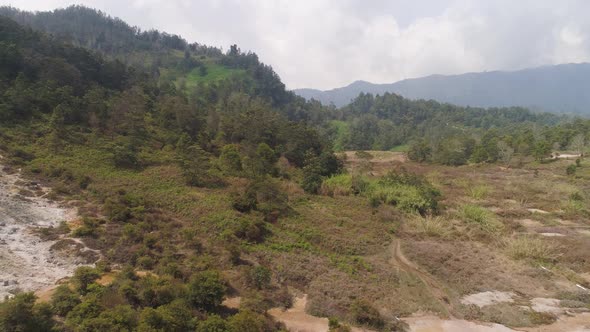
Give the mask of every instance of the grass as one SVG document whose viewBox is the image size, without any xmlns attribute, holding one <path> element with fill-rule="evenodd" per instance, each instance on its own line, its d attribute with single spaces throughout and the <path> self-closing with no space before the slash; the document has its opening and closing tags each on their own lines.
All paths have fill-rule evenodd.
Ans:
<svg viewBox="0 0 590 332">
<path fill-rule="evenodd" d="M 530 260 L 544 262 L 553 262 L 561 255 L 558 247 L 537 237 L 526 235 L 528 236 L 522 236 L 505 239 L 503 243 L 506 253 L 512 258 L 518 260 Z"/>
<path fill-rule="evenodd" d="M 440 216 L 427 216 L 423 217 L 418 215 L 416 215 L 408 219 L 406 225 L 412 233 L 413 233 L 430 237 L 447 238 L 449 237 L 451 232 L 451 228 L 449 224 L 449 221 Z"/>
<path fill-rule="evenodd" d="M 230 77 L 234 75 L 241 75 L 245 74 L 245 70 L 241 69 L 233 69 L 217 64 L 207 64 L 206 67 L 207 68 L 206 75 L 202 76 L 199 67 L 193 69 L 186 77 L 186 84 L 187 88 L 191 88 L 196 87 L 200 83 L 205 83 L 216 82 Z"/>
<path fill-rule="evenodd" d="M 392 148 L 388 151 L 395 152 L 405 152 L 409 151 L 409 145 L 405 144 L 403 145 L 399 145 Z"/>
<path fill-rule="evenodd" d="M 470 187 L 467 189 L 468 195 L 472 198 L 476 200 L 482 200 L 486 198 L 490 191 L 490 188 L 486 185 L 477 185 Z"/>
<path fill-rule="evenodd" d="M 495 233 L 501 231 L 503 227 L 502 223 L 498 221 L 494 213 L 482 207 L 475 205 L 469 204 L 465 204 L 459 209 L 458 215 L 462 220 L 468 223 L 476 226 L 482 230 L 488 233 Z"/>
<path fill-rule="evenodd" d="M 349 196 L 352 192 L 352 176 L 349 174 L 339 174 L 331 177 L 323 181 L 322 185 L 320 189 L 320 194 L 330 196 L 336 196 L 334 195 L 343 196 Z"/>
</svg>

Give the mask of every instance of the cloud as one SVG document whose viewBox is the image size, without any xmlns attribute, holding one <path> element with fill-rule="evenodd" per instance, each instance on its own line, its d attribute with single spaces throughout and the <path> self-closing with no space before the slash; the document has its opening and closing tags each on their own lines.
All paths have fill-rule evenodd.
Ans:
<svg viewBox="0 0 590 332">
<path fill-rule="evenodd" d="M 590 10 L 590 1 L 578 0 L 553 1 L 549 0 L 495 1 L 439 0 L 406 1 L 398 0 L 203 0 L 133 0 L 123 7 L 120 1 L 108 0 L 84 0 L 75 2 L 97 8 L 145 29 L 154 28 L 181 35 L 188 40 L 226 48 L 235 42 L 244 50 L 253 50 L 266 63 L 272 65 L 289 88 L 310 87 L 327 89 L 344 85 L 358 79 L 376 82 L 393 82 L 401 79 L 438 73 L 447 74 L 500 69 L 509 70 L 547 64 L 590 61 L 590 23 L 585 16 Z M 71 4 L 66 0 L 31 1 L 0 1 L 4 4 L 10 4 L 20 8 L 45 10 Z"/>
</svg>

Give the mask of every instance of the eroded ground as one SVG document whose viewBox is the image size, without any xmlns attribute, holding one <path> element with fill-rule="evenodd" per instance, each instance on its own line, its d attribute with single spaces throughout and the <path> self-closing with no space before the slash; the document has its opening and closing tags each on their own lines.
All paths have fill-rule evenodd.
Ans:
<svg viewBox="0 0 590 332">
<path fill-rule="evenodd" d="M 0 166 L 0 299 L 20 291 L 34 291 L 50 287 L 62 278 L 69 277 L 77 266 L 88 263 L 97 259 L 97 253 L 88 252 L 81 256 L 77 255 L 85 250 L 82 244 L 73 239 L 63 239 L 55 236 L 50 239 L 43 236 L 42 229 L 58 228 L 60 223 L 77 217 L 75 209 L 62 207 L 56 203 L 44 198 L 48 191 L 35 182 L 26 181 L 20 177 L 17 170 L 13 170 Z"/>
</svg>

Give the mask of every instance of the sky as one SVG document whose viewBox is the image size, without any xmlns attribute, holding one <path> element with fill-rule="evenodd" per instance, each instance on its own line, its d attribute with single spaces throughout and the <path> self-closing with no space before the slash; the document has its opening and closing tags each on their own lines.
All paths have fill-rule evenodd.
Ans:
<svg viewBox="0 0 590 332">
<path fill-rule="evenodd" d="M 590 1 L 582 0 L 304 0 L 51 0 L 0 0 L 0 5 L 11 5 L 20 9 L 45 11 L 74 4 L 81 4 L 104 11 L 142 29 L 156 29 L 180 35 L 189 41 L 228 49 L 230 44 L 237 44 L 243 51 L 252 50 L 265 63 L 271 65 L 289 89 L 300 88 L 330 89 L 346 85 L 359 79 L 377 83 L 391 83 L 402 79 L 437 74 L 458 74 L 468 72 L 499 70 L 511 70 L 562 63 L 590 62 Z"/>
</svg>

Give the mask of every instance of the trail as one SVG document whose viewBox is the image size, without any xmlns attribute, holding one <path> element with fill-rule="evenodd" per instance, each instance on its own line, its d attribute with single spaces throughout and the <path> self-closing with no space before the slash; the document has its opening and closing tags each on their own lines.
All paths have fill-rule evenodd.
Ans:
<svg viewBox="0 0 590 332">
<path fill-rule="evenodd" d="M 436 279 L 426 272 L 422 271 L 419 267 L 404 256 L 401 247 L 400 240 L 394 239 L 390 245 L 391 251 L 391 256 L 390 263 L 406 272 L 418 277 L 424 284 L 433 298 L 437 300 L 441 306 L 445 310 L 445 314 L 450 318 L 455 318 L 453 314 L 454 312 L 454 308 L 447 293 Z"/>
</svg>

